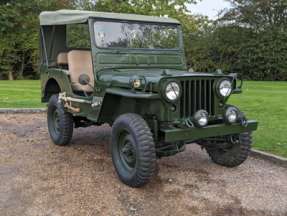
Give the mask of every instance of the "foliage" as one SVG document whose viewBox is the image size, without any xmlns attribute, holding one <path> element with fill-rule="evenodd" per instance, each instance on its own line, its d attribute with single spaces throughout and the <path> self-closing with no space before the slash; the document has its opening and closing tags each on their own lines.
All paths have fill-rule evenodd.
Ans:
<svg viewBox="0 0 287 216">
<path fill-rule="evenodd" d="M 221 68 L 223 72 L 228 73 L 232 72 L 243 73 L 245 78 L 253 80 L 287 80 L 287 42 L 287 4 L 282 0 L 228 0 L 233 7 L 229 10 L 224 10 L 219 14 L 223 15 L 220 19 L 211 26 L 207 26 L 206 28 L 194 35 L 189 36 L 192 47 L 187 49 L 186 58 L 190 67 L 197 71 L 212 72 L 217 68 Z"/>
<path fill-rule="evenodd" d="M 91 47 L 90 42 L 89 28 L 87 24 L 70 24 L 72 25 L 67 25 L 67 46 L 71 47 L 80 48 L 89 48 Z"/>
<path fill-rule="evenodd" d="M 38 78 L 38 60 L 39 22 L 38 17 L 40 12 L 44 10 L 56 10 L 64 7 L 73 8 L 75 5 L 75 0 L 24 0 L 26 1 L 18 0 L 11 0 L 3 1 L 0 2 L 0 36 L 1 40 L 0 47 L 0 79 L 4 79 L 7 78 L 8 74 L 13 72 L 13 77 L 24 76 L 29 77 Z"/>
<path fill-rule="evenodd" d="M 211 72 L 220 67 L 224 73 L 243 73 L 245 78 L 255 80 L 287 80 L 287 4 L 285 0 L 226 0 L 231 4 L 231 8 L 222 10 L 219 14 L 221 18 L 214 22 L 210 20 L 206 16 L 190 14 L 186 6 L 187 2 L 196 4 L 196 0 L 70 0 L 0 0 L 0 79 L 7 79 L 9 74 L 18 79 L 27 78 L 38 79 L 38 56 L 39 26 L 38 14 L 45 10 L 74 9 L 122 13 L 140 14 L 175 18 L 181 22 L 184 47 L 186 52 L 186 60 L 188 67 L 201 72 Z M 76 47 L 90 47 L 88 39 L 89 33 L 83 25 L 75 25 L 68 28 L 68 43 Z"/>
<path fill-rule="evenodd" d="M 224 15 L 220 20 L 226 22 L 234 21 L 237 25 L 255 30 L 255 31 L 270 30 L 274 29 L 275 31 L 279 28 L 283 28 L 286 29 L 287 25 L 287 4 L 286 0 L 227 0 L 231 5 L 232 9 L 222 11 L 219 13 Z"/>
</svg>

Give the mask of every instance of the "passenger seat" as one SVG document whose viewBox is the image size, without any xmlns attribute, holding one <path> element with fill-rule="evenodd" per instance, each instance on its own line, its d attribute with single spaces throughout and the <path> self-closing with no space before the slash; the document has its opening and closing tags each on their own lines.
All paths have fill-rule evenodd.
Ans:
<svg viewBox="0 0 287 216">
<path fill-rule="evenodd" d="M 62 71 L 66 73 L 68 75 L 70 75 L 70 73 L 68 69 L 68 53 L 60 53 L 57 57 L 57 62 L 60 67 L 61 67 Z"/>
<path fill-rule="evenodd" d="M 80 75 L 85 74 L 89 76 L 90 80 L 90 85 L 94 86 L 94 80 L 93 67 L 92 62 L 91 51 L 79 51 L 73 50 L 68 53 L 68 64 L 69 68 L 71 85 L 73 90 L 75 91 L 79 91 L 83 90 L 87 92 L 92 92 L 95 90 L 88 85 L 82 85 L 78 83 L 78 79 Z"/>
</svg>

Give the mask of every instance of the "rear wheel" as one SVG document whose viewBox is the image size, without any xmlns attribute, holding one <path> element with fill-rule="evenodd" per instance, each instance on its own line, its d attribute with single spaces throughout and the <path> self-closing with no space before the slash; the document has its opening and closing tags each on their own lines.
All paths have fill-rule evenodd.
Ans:
<svg viewBox="0 0 287 216">
<path fill-rule="evenodd" d="M 244 132 L 246 133 L 242 133 L 238 134 L 240 143 L 238 144 L 228 148 L 221 148 L 214 150 L 207 150 L 208 153 L 212 160 L 216 163 L 220 165 L 230 167 L 234 167 L 239 165 L 243 163 L 248 157 L 250 153 L 252 145 L 252 132 Z M 241 110 L 234 106 L 228 105 L 226 106 L 229 107 L 234 107 L 237 109 L 239 116 L 244 116 L 244 114 Z"/>
<path fill-rule="evenodd" d="M 149 182 L 155 171 L 156 161 L 155 146 L 152 134 L 150 128 L 142 117 L 136 114 L 125 114 L 118 117 L 115 122 L 112 128 L 111 143 L 111 151 L 113 163 L 117 173 L 122 182 L 132 187 L 140 187 Z"/>
<path fill-rule="evenodd" d="M 73 131 L 73 115 L 65 111 L 62 107 L 60 103 L 58 103 L 58 95 L 56 94 L 50 98 L 47 111 L 47 117 L 48 127 L 50 134 L 51 138 L 56 145 L 60 145 L 61 146 L 69 144 L 70 141 L 72 137 Z"/>
</svg>

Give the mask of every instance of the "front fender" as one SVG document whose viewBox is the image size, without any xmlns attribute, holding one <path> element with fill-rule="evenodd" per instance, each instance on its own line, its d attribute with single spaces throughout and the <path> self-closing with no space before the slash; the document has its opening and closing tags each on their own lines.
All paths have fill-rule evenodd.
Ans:
<svg viewBox="0 0 287 216">
<path fill-rule="evenodd" d="M 114 88 L 110 88 L 106 89 L 106 93 L 105 93 L 97 121 L 101 123 L 107 122 L 111 124 L 114 122 L 117 117 L 123 114 L 128 113 L 135 113 L 147 118 L 154 115 L 160 120 L 164 119 L 166 115 L 165 110 L 166 109 L 162 109 L 163 105 L 158 94 L 142 93 L 133 94 L 129 89 Z"/>
<path fill-rule="evenodd" d="M 110 94 L 117 95 L 124 97 L 133 98 L 152 99 L 159 99 L 161 98 L 159 94 L 155 93 L 141 93 L 143 92 L 137 93 L 132 93 L 130 90 L 126 89 L 125 89 L 114 87 L 115 88 L 110 88 L 106 89 L 106 93 Z"/>
<path fill-rule="evenodd" d="M 73 95 L 73 93 L 68 76 L 63 72 L 59 70 L 57 70 L 49 69 L 49 77 L 48 74 L 46 72 L 42 72 L 41 75 L 41 86 L 43 90 L 42 93 L 41 98 L 42 96 L 42 102 L 48 102 L 51 95 L 61 92 L 65 92 L 70 95 Z M 53 83 L 55 82 L 57 83 L 59 87 L 59 91 L 55 90 L 51 90 L 51 85 L 49 85 Z"/>
</svg>

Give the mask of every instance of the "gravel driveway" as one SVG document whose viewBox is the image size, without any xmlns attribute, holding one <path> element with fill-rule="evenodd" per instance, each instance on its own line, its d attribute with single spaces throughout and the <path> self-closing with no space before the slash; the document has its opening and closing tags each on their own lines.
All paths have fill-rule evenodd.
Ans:
<svg viewBox="0 0 287 216">
<path fill-rule="evenodd" d="M 189 145 L 186 151 L 169 158 L 164 158 L 157 161 L 157 169 L 154 177 L 149 184 L 139 189 L 131 188 L 121 183 L 113 167 L 110 155 L 109 141 L 111 128 L 107 125 L 82 129 L 75 129 L 71 144 L 65 147 L 60 147 L 53 144 L 48 133 L 45 114 L 0 114 L 0 215 L 140 215 L 287 215 L 287 169 L 255 158 L 250 157 L 243 165 L 235 168 L 227 168 L 214 164 L 203 149 L 196 145 Z"/>
</svg>

